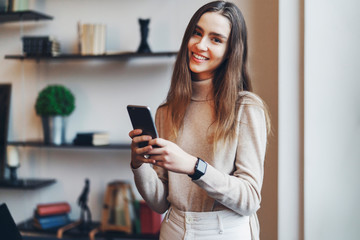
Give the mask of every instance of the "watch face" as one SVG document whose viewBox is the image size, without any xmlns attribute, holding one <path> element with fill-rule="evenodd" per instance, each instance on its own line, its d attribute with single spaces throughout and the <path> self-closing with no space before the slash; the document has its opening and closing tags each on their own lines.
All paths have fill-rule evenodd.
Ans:
<svg viewBox="0 0 360 240">
<path fill-rule="evenodd" d="M 197 170 L 198 170 L 203 173 L 205 172 L 207 165 L 204 161 L 200 160 L 199 159 Z"/>
</svg>

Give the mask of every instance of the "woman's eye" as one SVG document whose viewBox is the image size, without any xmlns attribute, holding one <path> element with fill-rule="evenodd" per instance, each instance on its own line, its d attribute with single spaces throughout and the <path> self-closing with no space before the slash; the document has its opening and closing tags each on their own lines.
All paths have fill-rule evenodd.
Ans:
<svg viewBox="0 0 360 240">
<path fill-rule="evenodd" d="M 213 38 L 213 41 L 216 43 L 221 43 L 222 41 L 218 38 Z"/>
<path fill-rule="evenodd" d="M 195 30 L 193 34 L 194 35 L 201 36 L 201 33 L 199 31 Z"/>
</svg>

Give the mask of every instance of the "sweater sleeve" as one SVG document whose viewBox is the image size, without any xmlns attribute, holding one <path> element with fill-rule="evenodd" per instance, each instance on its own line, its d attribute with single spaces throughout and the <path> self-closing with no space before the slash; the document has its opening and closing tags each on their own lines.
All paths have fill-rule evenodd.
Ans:
<svg viewBox="0 0 360 240">
<path fill-rule="evenodd" d="M 145 163 L 136 169 L 132 169 L 134 176 L 135 183 L 138 190 L 141 195 L 150 207 L 153 210 L 159 213 L 164 213 L 168 208 L 170 204 L 167 199 L 168 195 L 168 175 L 166 170 L 162 168 Z M 157 129 L 161 130 L 159 113 L 157 112 L 155 121 Z M 160 137 L 162 133 L 159 131 Z"/>
<path fill-rule="evenodd" d="M 168 190 L 167 186 L 167 182 L 164 178 L 160 179 L 157 173 L 154 168 L 152 168 L 150 164 L 141 164 L 143 165 L 136 169 L 132 169 L 136 186 L 139 192 L 151 209 L 159 213 L 163 213 L 167 210 L 169 206 L 169 202 L 167 200 Z M 157 169 L 161 171 L 160 167 Z"/>
<path fill-rule="evenodd" d="M 227 174 L 220 171 L 209 165 L 205 174 L 198 180 L 193 181 L 206 191 L 208 195 L 223 205 L 242 215 L 251 215 L 259 209 L 261 198 L 260 192 L 262 186 L 267 135 L 266 130 L 266 123 L 264 111 L 260 106 L 250 105 L 241 105 L 239 112 L 240 118 L 237 139 L 236 155 L 234 165 L 235 169 L 232 175 Z M 232 159 L 223 159 L 224 162 Z"/>
</svg>

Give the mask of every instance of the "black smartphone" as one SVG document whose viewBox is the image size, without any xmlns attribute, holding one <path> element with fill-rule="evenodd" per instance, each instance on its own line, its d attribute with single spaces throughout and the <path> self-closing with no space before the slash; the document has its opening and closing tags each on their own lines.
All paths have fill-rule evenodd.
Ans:
<svg viewBox="0 0 360 240">
<path fill-rule="evenodd" d="M 142 135 L 150 135 L 153 139 L 158 137 L 157 131 L 151 113 L 150 108 L 147 106 L 132 105 L 128 105 L 127 108 L 133 128 L 134 129 L 142 129 L 143 131 Z M 144 147 L 148 145 L 148 142 L 142 142 L 138 144 L 140 148 Z"/>
</svg>

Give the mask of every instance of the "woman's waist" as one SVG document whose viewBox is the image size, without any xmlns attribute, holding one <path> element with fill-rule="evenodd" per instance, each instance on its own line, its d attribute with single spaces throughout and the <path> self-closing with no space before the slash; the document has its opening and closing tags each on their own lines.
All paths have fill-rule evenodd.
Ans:
<svg viewBox="0 0 360 240">
<path fill-rule="evenodd" d="M 171 205 L 165 217 L 171 219 L 179 224 L 183 224 L 183 223 L 187 224 L 196 225 L 200 227 L 203 226 L 211 227 L 213 224 L 215 229 L 218 225 L 219 220 L 224 224 L 229 227 L 234 226 L 238 226 L 242 224 L 249 224 L 249 216 L 244 216 L 240 215 L 229 209 L 222 210 L 218 211 L 198 212 L 182 211 Z"/>
<path fill-rule="evenodd" d="M 219 203 L 213 199 L 207 196 L 194 196 L 193 195 L 191 199 L 189 199 L 178 197 L 172 196 L 174 197 L 168 196 L 168 200 L 173 207 L 180 210 L 180 211 L 187 212 L 200 213 L 205 212 L 212 212 L 229 211 L 234 212 L 234 211 L 230 209 Z"/>
</svg>

